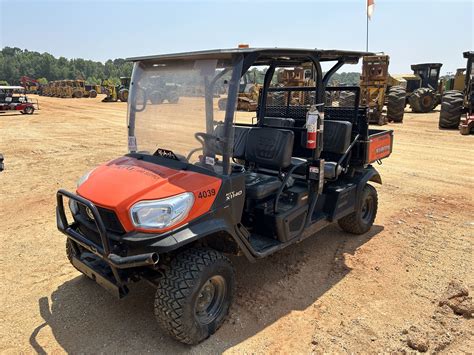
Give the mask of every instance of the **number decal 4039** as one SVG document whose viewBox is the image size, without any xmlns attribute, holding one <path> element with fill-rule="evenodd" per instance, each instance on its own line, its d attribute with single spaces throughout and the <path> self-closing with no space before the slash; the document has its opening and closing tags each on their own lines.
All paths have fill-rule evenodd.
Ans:
<svg viewBox="0 0 474 355">
<path fill-rule="evenodd" d="M 198 198 L 206 198 L 211 197 L 216 195 L 216 190 L 212 188 L 213 189 L 209 189 L 201 191 L 198 194 Z"/>
</svg>

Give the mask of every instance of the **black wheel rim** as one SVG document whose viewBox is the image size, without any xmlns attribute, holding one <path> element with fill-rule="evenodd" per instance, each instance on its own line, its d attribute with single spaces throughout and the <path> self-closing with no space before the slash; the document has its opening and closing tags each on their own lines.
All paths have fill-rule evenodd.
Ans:
<svg viewBox="0 0 474 355">
<path fill-rule="evenodd" d="M 431 96 L 424 96 L 422 100 L 422 102 L 423 106 L 427 108 L 432 106 L 433 104 L 433 100 Z"/>
<path fill-rule="evenodd" d="M 374 204 L 373 202 L 373 198 L 369 196 L 370 197 L 367 197 L 363 203 L 362 207 L 361 212 L 362 221 L 365 223 L 369 223 L 372 217 L 373 213 L 373 208 Z"/>
<path fill-rule="evenodd" d="M 224 278 L 218 274 L 208 279 L 199 290 L 194 307 L 195 315 L 199 323 L 204 324 L 208 324 L 214 321 L 222 313 L 226 292 L 226 282 Z"/>
</svg>

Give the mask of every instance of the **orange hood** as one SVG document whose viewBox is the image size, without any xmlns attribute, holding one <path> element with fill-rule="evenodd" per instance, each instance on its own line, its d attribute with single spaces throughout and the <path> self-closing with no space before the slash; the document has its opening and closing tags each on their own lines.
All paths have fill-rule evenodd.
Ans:
<svg viewBox="0 0 474 355">
<path fill-rule="evenodd" d="M 129 217 L 129 210 L 136 202 L 146 200 L 157 200 L 187 192 L 194 193 L 195 200 L 194 205 L 191 209 L 188 218 L 179 224 L 179 226 L 195 218 L 208 211 L 214 202 L 215 196 L 203 199 L 199 192 L 213 188 L 217 192 L 222 181 L 218 178 L 190 171 L 181 171 L 129 157 L 121 157 L 94 169 L 87 180 L 76 190 L 78 194 L 99 206 L 115 210 L 125 230 L 130 231 L 135 229 Z M 171 227 L 175 229 L 178 225 Z"/>
</svg>

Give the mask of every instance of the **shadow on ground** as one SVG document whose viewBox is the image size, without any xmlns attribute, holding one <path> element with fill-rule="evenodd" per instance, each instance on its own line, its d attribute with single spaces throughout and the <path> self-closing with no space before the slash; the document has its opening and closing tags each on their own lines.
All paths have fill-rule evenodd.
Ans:
<svg viewBox="0 0 474 355">
<path fill-rule="evenodd" d="M 132 286 L 129 296 L 122 300 L 117 300 L 92 281 L 83 276 L 79 276 L 63 284 L 48 297 L 39 298 L 39 311 L 45 322 L 35 328 L 30 337 L 30 344 L 39 354 L 45 354 L 48 349 L 42 347 L 39 334 L 44 327 L 49 326 L 57 342 L 67 353 L 128 352 L 146 352 L 187 353 L 191 350 L 195 352 L 221 352 L 236 345 L 267 327 L 282 317 L 295 310 L 304 310 L 316 301 L 351 271 L 346 265 L 344 255 L 349 254 L 353 255 L 357 249 L 383 230 L 382 226 L 375 226 L 366 235 L 354 236 L 341 232 L 337 226 L 329 226 L 318 234 L 254 264 L 250 263 L 242 257 L 232 259 L 235 265 L 237 278 L 237 292 L 229 319 L 217 333 L 201 344 L 192 348 L 182 345 L 167 337 L 155 323 L 153 312 L 154 289 L 144 282 Z"/>
</svg>

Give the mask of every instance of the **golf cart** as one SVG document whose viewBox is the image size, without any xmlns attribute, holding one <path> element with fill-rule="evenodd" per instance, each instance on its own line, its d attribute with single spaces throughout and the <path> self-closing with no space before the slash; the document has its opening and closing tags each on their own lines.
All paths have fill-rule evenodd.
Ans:
<svg viewBox="0 0 474 355">
<path fill-rule="evenodd" d="M 0 112 L 10 111 L 11 110 L 18 111 L 22 114 L 34 114 L 35 109 L 39 109 L 38 103 L 37 99 L 35 102 L 30 99 L 24 94 L 25 88 L 21 86 L 0 86 Z"/>
<path fill-rule="evenodd" d="M 366 108 L 359 107 L 359 87 L 327 87 L 330 77 L 346 63 L 356 64 L 366 52 L 302 49 L 259 49 L 247 48 L 195 52 L 132 58 L 134 65 L 128 104 L 128 153 L 88 172 L 78 181 L 76 193 L 61 190 L 57 191 L 57 227 L 67 237 L 66 254 L 74 267 L 118 297 L 127 295 L 129 283 L 144 280 L 156 287 L 154 312 L 159 325 L 181 343 L 196 344 L 213 334 L 222 324 L 229 310 L 234 290 L 234 269 L 225 254 L 243 255 L 252 262 L 270 255 L 314 234 L 331 223 L 338 222 L 343 231 L 359 235 L 370 230 L 377 213 L 377 191 L 368 182 L 381 183 L 381 177 L 371 164 L 389 156 L 392 149 L 392 131 L 368 129 Z M 240 79 L 246 72 L 257 68 L 266 73 L 256 113 L 236 111 Z M 150 85 L 150 78 L 156 76 L 180 86 L 201 87 L 204 97 L 182 96 L 176 105 L 149 105 L 149 95 L 158 89 L 165 90 L 158 80 L 156 89 Z M 272 79 L 281 69 L 299 67 L 310 63 L 313 67 L 315 87 L 272 86 Z M 355 92 L 352 107 L 325 99 L 342 90 Z M 221 87 L 225 81 L 228 88 L 226 110 L 219 110 L 215 87 Z M 334 62 L 332 68 L 323 76 L 320 62 Z M 300 92 L 306 96 L 304 103 L 291 99 Z M 276 94 L 283 96 L 283 100 L 266 100 Z"/>
</svg>

